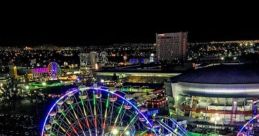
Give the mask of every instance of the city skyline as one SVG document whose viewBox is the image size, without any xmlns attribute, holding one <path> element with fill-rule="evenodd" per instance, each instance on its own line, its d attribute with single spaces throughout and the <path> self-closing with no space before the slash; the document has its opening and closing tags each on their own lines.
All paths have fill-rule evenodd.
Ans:
<svg viewBox="0 0 259 136">
<path fill-rule="evenodd" d="M 7 136 L 76 136 L 172 136 L 218 136 L 259 136 L 259 27 L 256 18 L 257 8 L 242 2 L 242 6 L 238 6 L 236 2 L 226 3 L 198 1 L 188 2 L 171 1 L 170 3 L 154 1 L 154 3 L 144 1 L 132 4 L 107 1 L 107 3 L 100 2 L 95 6 L 86 2 L 75 5 L 71 1 L 65 5 L 63 1 L 57 4 L 51 3 L 24 3 L 17 6 L 13 2 L 10 7 L 1 4 L 0 13 L 0 125 L 0 136 Z"/>
</svg>

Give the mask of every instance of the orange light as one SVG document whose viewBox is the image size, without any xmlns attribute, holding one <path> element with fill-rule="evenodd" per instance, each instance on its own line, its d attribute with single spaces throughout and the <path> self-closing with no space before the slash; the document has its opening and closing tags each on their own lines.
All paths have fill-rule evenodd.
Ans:
<svg viewBox="0 0 259 136">
<path fill-rule="evenodd" d="M 95 69 L 98 70 L 99 68 L 97 62 L 95 65 Z"/>
</svg>

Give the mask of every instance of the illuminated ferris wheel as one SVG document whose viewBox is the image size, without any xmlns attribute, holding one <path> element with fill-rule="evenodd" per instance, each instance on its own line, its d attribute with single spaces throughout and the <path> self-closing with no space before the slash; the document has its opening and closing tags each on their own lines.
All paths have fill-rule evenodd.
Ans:
<svg viewBox="0 0 259 136">
<path fill-rule="evenodd" d="M 53 79 L 57 79 L 57 77 L 61 72 L 60 65 L 59 67 L 58 63 L 54 62 L 50 62 L 48 65 L 48 72 L 49 76 Z"/>
<path fill-rule="evenodd" d="M 259 121 L 258 122 L 259 118 L 259 114 L 258 114 L 254 116 L 248 121 L 248 122 L 243 125 L 237 134 L 237 136 L 255 136 L 254 132 L 254 128 L 257 127 L 259 127 L 258 123 Z"/>
<path fill-rule="evenodd" d="M 118 94 L 119 93 L 109 91 L 107 88 L 101 87 L 89 87 L 81 86 L 78 88 L 74 88 L 69 90 L 66 94 L 61 97 L 53 104 L 48 113 L 44 121 L 43 127 L 41 132 L 41 136 L 95 136 L 111 136 L 115 135 L 122 136 L 131 136 L 136 135 L 137 131 L 145 130 L 145 132 L 148 128 L 152 128 L 152 125 L 143 112 L 137 108 L 132 99 L 126 98 Z"/>
<path fill-rule="evenodd" d="M 173 118 L 158 116 L 153 119 L 153 132 L 157 133 L 156 134 L 156 135 L 163 136 L 186 136 L 188 135 L 187 130 L 174 119 Z"/>
</svg>

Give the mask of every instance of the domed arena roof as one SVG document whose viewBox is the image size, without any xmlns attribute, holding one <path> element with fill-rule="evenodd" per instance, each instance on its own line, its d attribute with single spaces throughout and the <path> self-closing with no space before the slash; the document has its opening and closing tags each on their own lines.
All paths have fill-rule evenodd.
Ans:
<svg viewBox="0 0 259 136">
<path fill-rule="evenodd" d="M 197 69 L 180 75 L 172 78 L 172 82 L 180 82 L 195 83 L 214 84 L 246 84 L 259 83 L 259 65 L 245 64 L 233 64 L 229 65 L 224 64 L 220 65 L 203 68 Z"/>
</svg>

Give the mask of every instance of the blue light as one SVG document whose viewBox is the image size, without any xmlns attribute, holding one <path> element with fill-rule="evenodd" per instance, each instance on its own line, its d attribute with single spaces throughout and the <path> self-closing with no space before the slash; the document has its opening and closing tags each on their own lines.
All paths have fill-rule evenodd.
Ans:
<svg viewBox="0 0 259 136">
<path fill-rule="evenodd" d="M 251 118 L 248 122 L 244 124 L 237 134 L 238 135 L 240 135 L 247 125 L 249 124 L 254 120 L 259 117 L 259 114 L 257 114 L 257 115 Z"/>
</svg>

